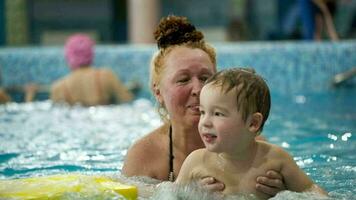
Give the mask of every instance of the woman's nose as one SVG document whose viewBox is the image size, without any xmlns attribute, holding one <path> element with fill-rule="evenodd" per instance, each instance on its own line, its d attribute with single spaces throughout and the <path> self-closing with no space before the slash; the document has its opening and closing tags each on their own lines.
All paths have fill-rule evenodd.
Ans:
<svg viewBox="0 0 356 200">
<path fill-rule="evenodd" d="M 200 92 L 203 86 L 203 83 L 198 79 L 194 79 L 192 85 L 193 83 L 192 88 L 192 95 L 195 96 L 199 96 L 200 94 Z"/>
</svg>

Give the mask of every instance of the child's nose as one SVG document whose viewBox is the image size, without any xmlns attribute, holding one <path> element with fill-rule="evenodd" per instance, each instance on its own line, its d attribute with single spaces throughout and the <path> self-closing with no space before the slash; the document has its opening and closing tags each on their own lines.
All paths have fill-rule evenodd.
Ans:
<svg viewBox="0 0 356 200">
<path fill-rule="evenodd" d="M 203 126 L 204 127 L 211 127 L 212 125 L 209 115 L 205 114 L 203 116 L 202 114 L 200 119 Z"/>
</svg>

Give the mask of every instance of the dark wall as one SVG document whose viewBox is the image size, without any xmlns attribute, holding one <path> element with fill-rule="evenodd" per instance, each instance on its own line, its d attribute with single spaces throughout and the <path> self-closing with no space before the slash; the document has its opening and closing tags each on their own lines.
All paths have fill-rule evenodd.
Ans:
<svg viewBox="0 0 356 200">
<path fill-rule="evenodd" d="M 5 26 L 6 28 L 5 19 L 5 1 L 0 1 L 0 46 L 4 45 L 6 41 L 6 31 Z"/>
<path fill-rule="evenodd" d="M 79 31 L 86 32 L 94 32 L 97 36 L 98 41 L 102 43 L 122 42 L 126 41 L 127 36 L 126 34 L 127 30 L 126 15 L 126 1 L 108 0 L 47 0 L 30 0 L 28 3 L 28 8 L 30 28 L 30 38 L 32 44 L 40 44 L 43 36 L 46 32 L 53 32 L 57 31 L 68 32 L 75 32 Z"/>
</svg>

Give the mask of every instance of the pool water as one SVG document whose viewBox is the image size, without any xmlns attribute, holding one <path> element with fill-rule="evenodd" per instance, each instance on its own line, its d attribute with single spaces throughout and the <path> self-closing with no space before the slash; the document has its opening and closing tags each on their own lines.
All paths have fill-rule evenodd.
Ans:
<svg viewBox="0 0 356 200">
<path fill-rule="evenodd" d="M 0 105 L 0 179 L 16 178 L 73 172 L 88 173 L 104 173 L 114 177 L 120 176 L 124 158 L 130 145 L 136 140 L 161 124 L 152 102 L 142 98 L 128 104 L 90 107 L 54 105 L 49 101 L 26 103 L 11 103 L 4 105 Z M 284 147 L 295 159 L 298 165 L 318 184 L 326 190 L 333 199 L 356 199 L 356 139 L 355 135 L 356 125 L 356 109 L 354 105 L 356 97 L 356 92 L 354 88 L 341 88 L 306 94 L 287 95 L 272 94 L 272 110 L 263 133 L 270 142 Z M 167 183 L 154 190 L 150 199 L 213 199 L 218 198 L 193 187 L 187 188 L 178 188 Z M 323 199 L 309 194 L 300 194 L 289 192 L 284 192 L 273 199 Z M 136 183 L 149 184 L 150 179 L 142 179 L 130 180 Z M 225 199 L 246 199 L 241 196 L 230 196 Z M 140 199 L 149 199 L 141 195 Z"/>
</svg>

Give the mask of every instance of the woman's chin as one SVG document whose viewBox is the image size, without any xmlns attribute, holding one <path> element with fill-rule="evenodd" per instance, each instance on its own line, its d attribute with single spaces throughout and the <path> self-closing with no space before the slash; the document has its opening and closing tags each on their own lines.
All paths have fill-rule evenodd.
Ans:
<svg viewBox="0 0 356 200">
<path fill-rule="evenodd" d="M 200 116 L 194 115 L 195 116 L 191 116 L 189 119 L 189 120 L 194 126 L 195 124 L 197 128 L 198 127 L 198 123 L 199 123 Z"/>
<path fill-rule="evenodd" d="M 186 122 L 192 125 L 197 127 L 198 129 L 198 127 L 200 116 L 195 115 L 192 115 L 188 116 L 184 118 Z"/>
</svg>

